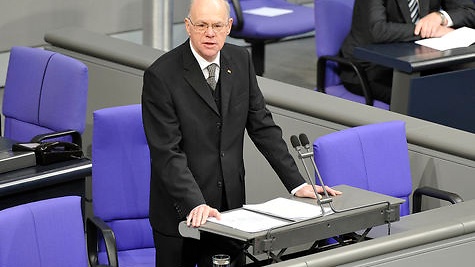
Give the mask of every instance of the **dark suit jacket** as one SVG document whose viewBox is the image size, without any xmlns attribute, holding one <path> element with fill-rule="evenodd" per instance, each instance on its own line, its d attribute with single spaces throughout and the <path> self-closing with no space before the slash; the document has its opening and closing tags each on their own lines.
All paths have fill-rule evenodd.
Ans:
<svg viewBox="0 0 475 267">
<path fill-rule="evenodd" d="M 376 43 L 386 43 L 414 41 L 420 38 L 413 34 L 415 25 L 411 23 L 410 14 L 408 4 L 408 0 L 355 0 L 351 31 L 343 43 L 341 50 L 343 57 L 356 60 L 353 56 L 353 49 L 357 46 Z M 472 0 L 419 0 L 420 10 L 420 16 L 422 17 L 432 12 L 440 10 L 441 8 L 447 12 L 453 21 L 453 27 L 458 28 L 464 26 L 475 27 L 475 5 Z M 377 67 L 374 73 L 369 73 L 369 79 L 380 77 L 392 77 L 392 70 Z M 351 69 L 344 69 L 341 75 L 342 80 L 352 83 L 359 83 Z M 362 65 L 373 70 L 374 66 L 366 62 Z"/>
<path fill-rule="evenodd" d="M 217 208 L 221 207 L 223 182 L 227 199 L 227 205 L 230 209 L 241 207 L 245 201 L 243 151 L 244 131 L 246 130 L 253 141 L 270 163 L 289 191 L 302 184 L 304 180 L 300 173 L 283 140 L 281 129 L 274 124 L 271 114 L 266 108 L 264 99 L 258 85 L 249 54 L 245 48 L 226 44 L 221 51 L 221 65 L 219 81 L 221 88 L 221 110 L 218 109 L 197 61 L 191 51 L 189 41 L 162 56 L 147 69 L 144 74 L 142 101 L 144 127 L 150 149 L 152 165 L 150 200 L 150 220 L 153 227 L 161 233 L 178 236 L 177 225 L 195 206 L 205 203 L 212 207 Z"/>
</svg>

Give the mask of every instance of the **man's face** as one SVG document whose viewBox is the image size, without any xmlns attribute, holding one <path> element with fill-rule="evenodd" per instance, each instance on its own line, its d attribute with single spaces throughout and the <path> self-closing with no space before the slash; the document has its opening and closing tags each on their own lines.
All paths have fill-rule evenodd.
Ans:
<svg viewBox="0 0 475 267">
<path fill-rule="evenodd" d="M 187 30 L 191 42 L 198 54 L 208 61 L 214 60 L 217 54 L 222 48 L 227 36 L 230 32 L 232 24 L 232 18 L 228 18 L 225 4 L 220 0 L 196 0 L 191 8 L 189 17 L 185 19 L 186 30 Z"/>
</svg>

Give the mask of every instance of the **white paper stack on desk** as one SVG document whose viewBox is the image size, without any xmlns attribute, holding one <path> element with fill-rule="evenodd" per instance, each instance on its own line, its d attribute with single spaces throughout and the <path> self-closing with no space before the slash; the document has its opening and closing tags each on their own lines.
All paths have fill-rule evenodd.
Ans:
<svg viewBox="0 0 475 267">
<path fill-rule="evenodd" d="M 455 48 L 463 47 L 467 47 L 475 43 L 475 29 L 470 28 L 466 27 L 462 27 L 455 30 L 441 37 L 437 38 L 429 38 L 416 41 L 414 42 L 420 45 L 426 46 L 434 49 L 442 51 Z"/>
<path fill-rule="evenodd" d="M 247 232 L 255 232 L 262 231 L 286 225 L 295 222 L 322 216 L 321 208 L 317 205 L 295 200 L 279 197 L 260 204 L 256 204 L 244 205 L 242 209 L 239 209 L 225 212 L 221 214 L 221 221 L 214 218 L 208 218 L 209 221 L 224 225 Z M 325 215 L 332 213 L 332 210 L 328 207 L 324 207 Z"/>
</svg>

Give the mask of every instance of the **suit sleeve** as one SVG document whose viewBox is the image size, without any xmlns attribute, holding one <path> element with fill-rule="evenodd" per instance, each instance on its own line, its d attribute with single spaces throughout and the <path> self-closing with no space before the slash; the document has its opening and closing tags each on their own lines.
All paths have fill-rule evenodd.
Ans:
<svg viewBox="0 0 475 267">
<path fill-rule="evenodd" d="M 388 43 L 413 41 L 421 38 L 414 35 L 415 25 L 407 22 L 401 13 L 401 11 L 397 1 L 373 0 L 356 0 L 354 14 L 356 17 L 353 21 L 353 23 L 360 23 L 360 27 L 366 27 L 369 31 L 369 43 Z"/>
<path fill-rule="evenodd" d="M 182 138 L 179 121 L 174 109 L 171 86 L 157 75 L 158 70 L 153 70 L 147 69 L 144 74 L 144 79 L 142 97 L 142 111 L 144 128 L 150 150 L 150 154 L 152 163 L 151 188 L 161 190 L 156 194 L 168 194 L 174 202 L 173 205 L 181 217 L 185 217 L 191 209 L 201 204 L 205 204 L 204 198 L 188 166 L 186 154 L 181 150 L 179 145 Z"/>
<path fill-rule="evenodd" d="M 459 28 L 465 26 L 475 28 L 475 3 L 471 0 L 447 0 L 442 2 L 442 9 L 448 13 L 454 23 L 453 28 Z"/>
<path fill-rule="evenodd" d="M 276 125 L 273 120 L 271 112 L 266 108 L 266 104 L 263 96 L 259 88 L 250 58 L 248 61 L 249 69 L 250 91 L 249 108 L 246 129 L 251 139 L 258 149 L 264 156 L 289 192 L 305 182 L 299 171 L 295 162 L 289 152 L 286 144 L 282 137 L 282 131 L 280 127 Z"/>
</svg>

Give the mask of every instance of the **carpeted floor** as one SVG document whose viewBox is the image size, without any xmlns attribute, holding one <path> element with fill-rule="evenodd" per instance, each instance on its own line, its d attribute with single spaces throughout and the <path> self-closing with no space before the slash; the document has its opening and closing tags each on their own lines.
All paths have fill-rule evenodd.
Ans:
<svg viewBox="0 0 475 267">
<path fill-rule="evenodd" d="M 316 59 L 314 35 L 309 36 L 266 45 L 266 50 L 265 71 L 263 76 L 267 78 L 273 79 L 313 90 L 316 85 Z"/>
</svg>

